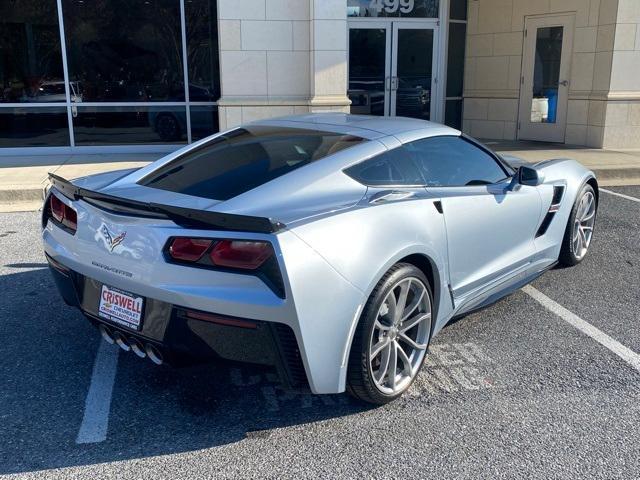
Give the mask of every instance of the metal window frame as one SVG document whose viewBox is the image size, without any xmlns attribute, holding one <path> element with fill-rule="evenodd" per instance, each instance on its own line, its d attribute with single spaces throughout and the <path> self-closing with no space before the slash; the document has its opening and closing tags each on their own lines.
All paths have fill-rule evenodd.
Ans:
<svg viewBox="0 0 640 480">
<path fill-rule="evenodd" d="M 187 52 L 187 45 L 185 0 L 179 0 L 180 16 L 180 31 L 182 46 L 182 60 L 185 100 L 181 102 L 88 102 L 74 103 L 71 99 L 70 81 L 64 24 L 63 7 L 63 0 L 56 0 L 57 13 L 65 90 L 65 102 L 0 103 L 0 114 L 4 109 L 17 108 L 25 109 L 34 108 L 66 108 L 69 133 L 69 146 L 8 147 L 0 149 L 0 156 L 11 155 L 63 154 L 120 153 L 168 153 L 193 143 L 191 127 L 191 106 L 205 106 L 218 107 L 218 101 L 199 101 L 191 102 L 189 94 L 189 68 Z M 173 144 L 130 144 L 114 145 L 80 146 L 76 145 L 73 124 L 73 108 L 96 107 L 185 107 L 187 134 L 187 143 Z M 218 21 L 217 14 L 214 21 Z"/>
</svg>

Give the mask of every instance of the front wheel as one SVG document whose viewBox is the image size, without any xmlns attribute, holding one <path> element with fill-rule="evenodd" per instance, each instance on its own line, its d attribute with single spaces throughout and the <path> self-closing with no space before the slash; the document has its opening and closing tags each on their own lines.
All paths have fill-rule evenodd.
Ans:
<svg viewBox="0 0 640 480">
<path fill-rule="evenodd" d="M 347 376 L 347 390 L 354 396 L 366 402 L 377 404 L 385 404 L 401 396 L 413 383 L 423 363 L 430 338 L 432 317 L 432 295 L 429 283 L 423 272 L 412 264 L 400 263 L 391 268 L 378 283 L 366 304 L 355 332 L 350 354 Z"/>
<path fill-rule="evenodd" d="M 592 186 L 587 184 L 582 189 L 576 199 L 569 218 L 564 237 L 559 258 L 559 264 L 566 266 L 574 266 L 581 262 L 586 256 L 592 240 L 597 212 L 597 202 L 595 192 Z"/>
</svg>

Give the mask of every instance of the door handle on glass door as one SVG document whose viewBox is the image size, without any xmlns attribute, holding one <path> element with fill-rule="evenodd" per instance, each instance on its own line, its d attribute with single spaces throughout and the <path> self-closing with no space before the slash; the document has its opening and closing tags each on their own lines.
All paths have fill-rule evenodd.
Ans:
<svg viewBox="0 0 640 480">
<path fill-rule="evenodd" d="M 559 82 L 559 84 L 565 87 L 567 87 L 569 85 L 569 81 L 567 80 L 563 80 Z"/>
<path fill-rule="evenodd" d="M 391 90 L 395 91 L 399 90 L 398 89 L 399 82 L 398 77 L 391 77 Z"/>
</svg>

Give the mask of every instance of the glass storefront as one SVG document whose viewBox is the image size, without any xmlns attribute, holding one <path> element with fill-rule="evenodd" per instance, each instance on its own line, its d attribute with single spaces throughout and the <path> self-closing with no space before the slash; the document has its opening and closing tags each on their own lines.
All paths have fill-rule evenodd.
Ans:
<svg viewBox="0 0 640 480">
<path fill-rule="evenodd" d="M 220 97 L 216 0 L 10 0 L 0 3 L 0 147 L 184 144 L 218 131 L 216 100 Z"/>
<path fill-rule="evenodd" d="M 352 102 L 351 112 L 356 114 L 401 116 L 439 121 L 458 129 L 462 128 L 463 87 L 467 13 L 467 0 L 348 0 L 349 34 L 348 95 Z M 446 31 L 441 18 L 447 11 Z M 446 77 L 446 82 L 440 81 L 441 77 Z"/>
</svg>

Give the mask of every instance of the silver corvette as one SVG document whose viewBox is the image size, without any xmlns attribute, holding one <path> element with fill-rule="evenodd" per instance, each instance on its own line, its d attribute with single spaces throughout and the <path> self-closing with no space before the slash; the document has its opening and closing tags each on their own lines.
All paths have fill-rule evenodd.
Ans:
<svg viewBox="0 0 640 480">
<path fill-rule="evenodd" d="M 42 214 L 44 250 L 63 300 L 81 310 L 107 340 L 159 364 L 227 360 L 260 364 L 276 370 L 287 387 L 308 389 L 317 394 L 348 392 L 363 400 L 380 404 L 393 400 L 407 390 L 421 368 L 431 340 L 451 319 L 481 308 L 523 286 L 554 265 L 575 265 L 585 257 L 591 243 L 598 202 L 598 186 L 594 174 L 573 160 L 559 159 L 526 166 L 499 156 L 458 131 L 425 121 L 331 114 L 314 114 L 261 121 L 215 135 L 182 149 L 140 169 L 94 175 L 71 182 L 51 174 L 52 186 Z"/>
</svg>

